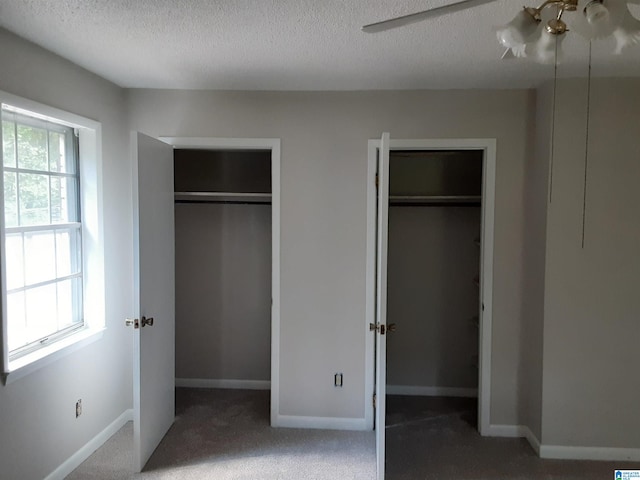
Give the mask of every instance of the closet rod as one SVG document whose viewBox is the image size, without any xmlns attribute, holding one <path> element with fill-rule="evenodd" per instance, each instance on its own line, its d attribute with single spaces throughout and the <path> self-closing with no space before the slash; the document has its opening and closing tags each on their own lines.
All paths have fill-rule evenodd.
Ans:
<svg viewBox="0 0 640 480">
<path fill-rule="evenodd" d="M 174 199 L 176 203 L 198 203 L 249 204 L 271 204 L 271 193 L 237 192 L 174 192 Z"/>
<path fill-rule="evenodd" d="M 390 195 L 389 200 L 390 205 L 420 206 L 424 205 L 429 206 L 439 206 L 443 205 L 462 206 L 479 206 L 481 203 L 481 196 L 477 195 Z"/>
<path fill-rule="evenodd" d="M 270 205 L 273 203 L 269 201 L 252 201 L 232 200 L 234 201 L 226 200 L 175 200 L 174 203 L 177 204 L 222 204 L 245 205 Z"/>
</svg>

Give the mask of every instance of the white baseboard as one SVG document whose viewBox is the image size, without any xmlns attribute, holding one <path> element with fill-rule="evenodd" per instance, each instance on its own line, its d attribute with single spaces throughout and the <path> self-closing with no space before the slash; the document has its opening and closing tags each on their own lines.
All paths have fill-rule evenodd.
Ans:
<svg viewBox="0 0 640 480">
<path fill-rule="evenodd" d="M 129 409 L 124 412 L 115 420 L 64 462 L 43 480 L 62 480 L 74 470 L 99 448 L 121 428 L 128 422 L 133 420 L 133 410 Z"/>
<path fill-rule="evenodd" d="M 339 430 L 358 430 L 356 431 L 368 430 L 365 418 L 322 417 L 293 416 L 287 415 L 277 415 L 272 426 L 276 427 L 293 428 L 318 429 Z"/>
<path fill-rule="evenodd" d="M 430 396 L 461 397 L 474 398 L 478 396 L 478 390 L 474 388 L 441 387 L 433 386 L 418 386 L 396 385 L 386 385 L 386 393 L 390 395 Z"/>
<path fill-rule="evenodd" d="M 271 386 L 271 381 L 253 380 L 223 379 L 204 379 L 182 378 L 176 378 L 175 383 L 176 387 L 205 388 L 236 389 L 259 390 L 270 390 Z"/>
<path fill-rule="evenodd" d="M 640 461 L 640 449 L 634 448 L 619 448 L 597 447 L 580 447 L 549 445 L 540 445 L 540 457 L 550 459 L 592 460 L 611 461 Z"/>
<path fill-rule="evenodd" d="M 640 461 L 640 448 L 634 448 L 587 447 L 579 446 L 571 446 L 549 445 L 541 444 L 539 440 L 527 426 L 521 425 L 490 425 L 485 436 L 504 437 L 525 437 L 533 449 L 541 458 L 552 459 L 579 460 L 620 461 Z"/>
<path fill-rule="evenodd" d="M 524 431 L 524 436 L 538 456 L 540 456 L 541 448 L 540 441 L 531 430 L 528 426 L 521 426 Z"/>
</svg>

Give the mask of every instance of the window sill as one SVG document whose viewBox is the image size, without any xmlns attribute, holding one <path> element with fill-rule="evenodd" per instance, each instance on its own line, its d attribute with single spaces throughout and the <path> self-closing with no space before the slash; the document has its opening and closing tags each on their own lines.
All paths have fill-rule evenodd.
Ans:
<svg viewBox="0 0 640 480">
<path fill-rule="evenodd" d="M 45 347 L 12 361 L 10 359 L 8 368 L 3 372 L 3 383 L 6 385 L 15 381 L 80 349 L 102 338 L 105 327 L 100 328 L 87 328 Z"/>
</svg>

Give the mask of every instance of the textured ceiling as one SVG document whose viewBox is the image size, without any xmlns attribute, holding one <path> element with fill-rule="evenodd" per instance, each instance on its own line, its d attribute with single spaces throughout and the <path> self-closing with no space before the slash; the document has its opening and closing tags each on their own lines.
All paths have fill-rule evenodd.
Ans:
<svg viewBox="0 0 640 480">
<path fill-rule="evenodd" d="M 523 1 L 503 0 L 432 20 L 377 34 L 364 34 L 360 29 L 362 25 L 447 4 L 451 0 L 56 0 L 0 0 L 0 26 L 42 46 L 123 87 L 197 89 L 287 90 L 342 90 L 452 88 L 503 88 L 532 86 L 553 75 L 553 68 L 519 60 L 501 60 L 502 48 L 497 44 L 493 27 L 508 22 L 522 6 Z M 611 42 L 593 43 L 594 72 L 598 75 L 640 76 L 640 47 L 623 57 L 610 57 Z M 586 72 L 588 44 L 575 35 L 569 35 L 564 42 L 568 56 L 562 69 L 567 72 Z"/>
</svg>

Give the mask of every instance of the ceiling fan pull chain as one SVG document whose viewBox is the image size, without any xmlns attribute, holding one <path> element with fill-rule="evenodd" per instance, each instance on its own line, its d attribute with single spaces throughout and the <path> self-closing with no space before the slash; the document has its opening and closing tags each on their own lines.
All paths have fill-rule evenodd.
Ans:
<svg viewBox="0 0 640 480">
<path fill-rule="evenodd" d="M 582 224 L 582 237 L 581 246 L 583 250 L 585 246 L 586 209 L 587 195 L 588 163 L 589 151 L 590 110 L 591 90 L 592 64 L 592 43 L 590 40 L 589 45 L 589 62 L 588 66 L 587 89 L 586 119 L 585 138 L 585 149 L 584 172 L 583 195 Z"/>
</svg>

